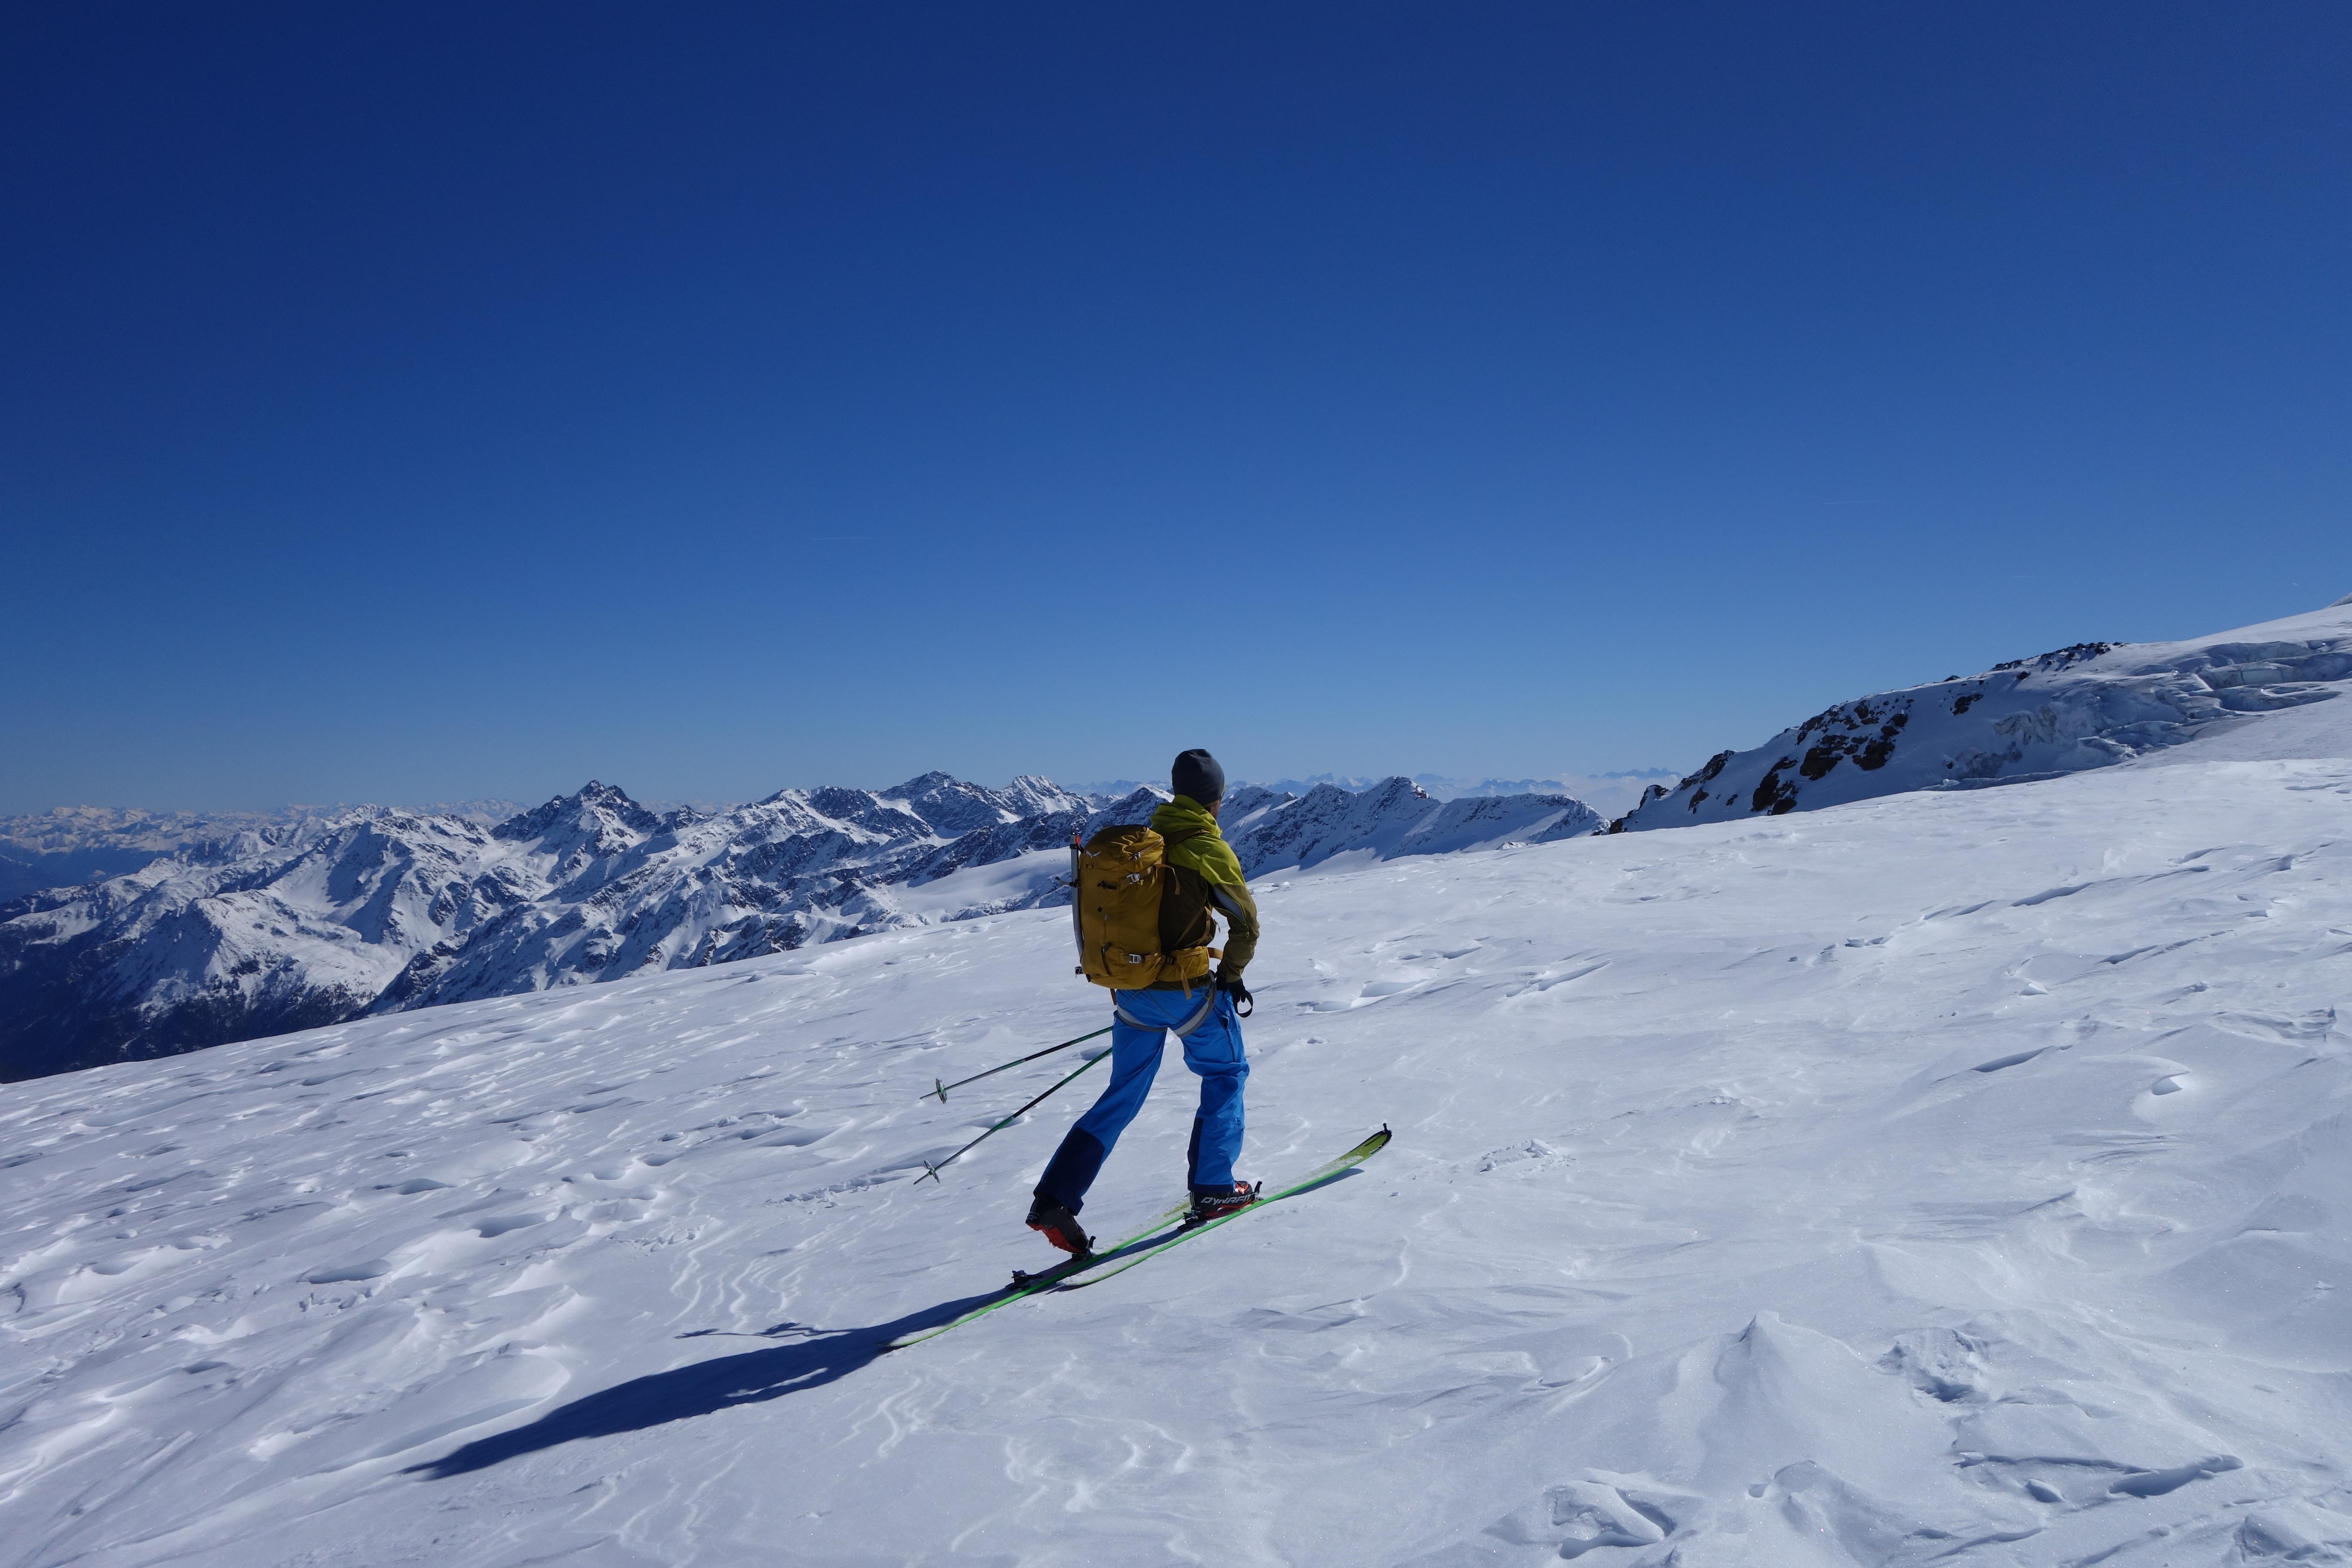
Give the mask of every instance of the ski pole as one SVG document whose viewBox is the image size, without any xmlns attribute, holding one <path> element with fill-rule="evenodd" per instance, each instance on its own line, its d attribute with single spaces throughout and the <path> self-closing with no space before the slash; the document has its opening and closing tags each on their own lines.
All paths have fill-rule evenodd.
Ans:
<svg viewBox="0 0 2352 1568">
<path fill-rule="evenodd" d="M 935 1077 L 935 1089 L 918 1098 L 929 1098 L 936 1096 L 945 1104 L 948 1089 L 961 1087 L 1085 1041 L 1110 1032 L 1115 1025 L 1044 1049 L 959 1081 L 956 1085 L 944 1085 Z"/>
<path fill-rule="evenodd" d="M 1107 1050 L 1085 1060 L 1081 1066 L 1016 1110 L 989 1128 L 978 1137 L 935 1164 L 926 1161 L 926 1177 L 917 1177 L 917 1183 L 925 1178 L 937 1180 L 940 1171 L 987 1138 L 1013 1124 L 1049 1096 L 1112 1053 Z"/>
</svg>

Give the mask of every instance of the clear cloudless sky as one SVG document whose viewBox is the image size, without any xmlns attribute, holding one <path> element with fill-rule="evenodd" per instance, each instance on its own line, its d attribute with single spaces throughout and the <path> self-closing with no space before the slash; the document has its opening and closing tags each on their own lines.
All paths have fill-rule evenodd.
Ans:
<svg viewBox="0 0 2352 1568">
<path fill-rule="evenodd" d="M 2325 3 L 1163 5 L 89 4 L 12 6 L 0 63 L 0 810 L 544 796 L 597 776 L 647 797 L 746 799 L 793 784 L 884 784 L 936 766 L 972 778 L 1152 776 L 1181 746 L 1209 744 L 1237 776 L 1424 771 L 1510 776 L 1693 764 L 1843 699 L 2084 640 L 2184 637 L 2319 606 L 2352 585 L 2352 5 Z"/>
</svg>

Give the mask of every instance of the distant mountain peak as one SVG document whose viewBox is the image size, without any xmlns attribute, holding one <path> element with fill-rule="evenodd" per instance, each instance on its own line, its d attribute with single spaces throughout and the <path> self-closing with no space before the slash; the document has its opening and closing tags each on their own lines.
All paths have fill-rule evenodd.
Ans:
<svg viewBox="0 0 2352 1568">
<path fill-rule="evenodd" d="M 943 771 L 934 769 L 898 784 L 876 792 L 885 798 L 907 799 L 921 795 L 943 791 L 966 792 L 979 790 L 981 786 L 969 784 Z"/>
<path fill-rule="evenodd" d="M 572 795 L 558 795 L 532 810 L 518 814 L 492 828 L 492 837 L 508 841 L 541 837 L 558 822 L 568 819 L 583 822 L 593 816 L 608 816 L 632 830 L 648 834 L 659 831 L 665 825 L 663 819 L 628 796 L 623 789 L 592 779 Z"/>
</svg>

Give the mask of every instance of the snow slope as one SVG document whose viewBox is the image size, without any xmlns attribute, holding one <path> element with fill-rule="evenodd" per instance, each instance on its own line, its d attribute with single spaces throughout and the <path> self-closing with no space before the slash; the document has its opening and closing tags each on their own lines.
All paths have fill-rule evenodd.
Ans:
<svg viewBox="0 0 2352 1568">
<path fill-rule="evenodd" d="M 1801 816 L 1288 872 L 1265 879 L 1246 1171 L 1279 1178 L 1390 1122 L 1397 1142 L 1358 1176 L 1253 1215 L 1097 1288 L 1026 1302 L 914 1350 L 877 1357 L 886 1338 L 954 1312 L 1045 1251 L 1018 1223 L 1026 1194 L 1089 1079 L 929 1184 L 912 1174 L 1048 1081 L 1059 1057 L 938 1103 L 918 1089 L 1097 1026 L 1102 999 L 1068 977 L 1065 918 L 1039 910 L 884 933 L 730 965 L 436 1008 L 0 1089 L 0 1563 L 5 1568 L 551 1563 L 1456 1565 L 2204 1564 L 2352 1561 L 2352 762 L 2205 760 L 2192 745 L 2166 759 L 2000 791 L 1906 794 Z M 1112 1228 L 1171 1198 L 1190 1123 L 1190 1077 L 1171 1062 L 1087 1210 Z"/>
<path fill-rule="evenodd" d="M 1815 808 L 1910 790 L 2013 783 L 2116 763 L 2204 737 L 2237 731 L 2247 755 L 2344 755 L 2350 747 L 2314 752 L 2309 742 L 2352 731 L 2352 722 L 2330 716 L 2285 724 L 2282 712 L 2352 693 L 2352 605 L 2340 601 L 2326 609 L 2177 643 L 2084 643 L 1975 675 L 1841 703 L 1748 752 L 1725 751 L 1674 787 L 1654 786 L 1622 820 L 1626 829 L 1664 827 Z"/>
</svg>

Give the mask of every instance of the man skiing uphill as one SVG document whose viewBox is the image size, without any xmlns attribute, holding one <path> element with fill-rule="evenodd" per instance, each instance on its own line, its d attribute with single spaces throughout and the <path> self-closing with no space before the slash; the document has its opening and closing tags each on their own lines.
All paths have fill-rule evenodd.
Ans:
<svg viewBox="0 0 2352 1568">
<path fill-rule="evenodd" d="M 1075 894 L 1082 973 L 1114 992 L 1113 1074 L 1101 1097 L 1067 1133 L 1037 1185 L 1026 1223 L 1058 1248 L 1083 1258 L 1092 1247 L 1076 1216 L 1108 1153 L 1140 1108 L 1159 1070 L 1166 1033 L 1179 1037 L 1186 1066 L 1201 1078 L 1201 1098 L 1189 1147 L 1190 1224 L 1214 1218 L 1255 1202 L 1255 1188 L 1234 1176 L 1244 1131 L 1243 1089 L 1248 1071 L 1239 1024 L 1252 1002 L 1241 976 L 1256 947 L 1260 920 L 1238 861 L 1215 820 L 1224 794 L 1224 772 L 1207 750 L 1181 753 L 1171 771 L 1174 800 L 1157 808 L 1149 827 L 1109 827 L 1098 833 L 1080 850 Z M 1223 915 L 1229 930 L 1223 953 L 1207 945 L 1216 933 L 1213 916 Z"/>
</svg>

